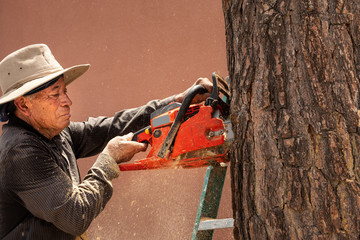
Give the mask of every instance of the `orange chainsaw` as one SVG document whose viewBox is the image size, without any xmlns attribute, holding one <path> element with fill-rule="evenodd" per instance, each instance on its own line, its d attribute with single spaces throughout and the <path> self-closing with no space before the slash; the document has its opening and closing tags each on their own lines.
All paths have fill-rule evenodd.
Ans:
<svg viewBox="0 0 360 240">
<path fill-rule="evenodd" d="M 172 103 L 164 107 L 153 112 L 150 117 L 151 125 L 135 133 L 133 137 L 134 141 L 146 143 L 150 144 L 152 148 L 145 159 L 139 160 L 133 163 L 123 164 L 119 165 L 121 171 L 172 168 L 196 168 L 216 164 L 228 162 L 227 156 L 229 144 L 233 140 L 233 135 L 229 118 L 229 85 L 219 74 L 212 73 L 213 89 L 211 96 L 207 98 L 204 104 L 190 104 L 196 95 L 205 93 L 206 89 L 202 86 L 196 85 L 189 90 L 182 103 Z"/>
</svg>

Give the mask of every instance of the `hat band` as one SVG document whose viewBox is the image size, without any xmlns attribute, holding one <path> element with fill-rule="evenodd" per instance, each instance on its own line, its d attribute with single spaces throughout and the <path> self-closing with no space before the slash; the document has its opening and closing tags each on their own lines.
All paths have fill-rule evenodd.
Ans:
<svg viewBox="0 0 360 240">
<path fill-rule="evenodd" d="M 54 69 L 50 69 L 52 70 L 46 69 L 48 70 L 35 74 L 34 74 L 26 78 L 19 82 L 17 82 L 9 87 L 5 92 L 4 90 L 4 94 L 6 94 L 14 90 L 19 88 L 28 82 L 41 78 L 46 76 L 63 70 L 63 68 L 58 68 Z"/>
<path fill-rule="evenodd" d="M 51 86 L 56 82 L 57 82 L 59 78 L 63 76 L 64 75 L 61 75 L 57 77 L 37 87 L 25 94 L 24 95 L 24 96 L 28 96 L 34 94 L 43 90 Z"/>
</svg>

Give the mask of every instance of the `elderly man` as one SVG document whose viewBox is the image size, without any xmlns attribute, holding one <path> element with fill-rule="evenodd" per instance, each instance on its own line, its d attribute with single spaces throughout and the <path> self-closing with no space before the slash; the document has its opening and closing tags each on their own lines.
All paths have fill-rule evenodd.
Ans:
<svg viewBox="0 0 360 240">
<path fill-rule="evenodd" d="M 112 117 L 91 118 L 86 122 L 70 122 L 70 107 L 72 103 L 67 94 L 67 85 L 87 71 L 90 65 L 79 65 L 65 69 L 57 62 L 47 46 L 42 43 L 25 47 L 7 56 L 0 64 L 0 83 L 3 94 L 0 98 L 0 120 L 8 123 L 3 126 L 0 142 L 0 239 L 87 239 L 84 233 L 94 218 L 102 211 L 109 200 L 113 191 L 111 180 L 119 176 L 118 163 L 129 161 L 137 152 L 146 150 L 146 145 L 132 141 L 132 133 L 148 125 L 151 112 L 174 101 L 181 102 L 186 92 L 161 100 L 154 100 L 141 107 L 118 112 Z M 76 159 L 95 155 L 100 154 L 82 182 L 79 175 Z M 201 84 L 211 91 L 212 86 L 209 80 L 200 78 L 195 84 Z M 198 103 L 205 99 L 205 95 L 197 99 Z"/>
</svg>

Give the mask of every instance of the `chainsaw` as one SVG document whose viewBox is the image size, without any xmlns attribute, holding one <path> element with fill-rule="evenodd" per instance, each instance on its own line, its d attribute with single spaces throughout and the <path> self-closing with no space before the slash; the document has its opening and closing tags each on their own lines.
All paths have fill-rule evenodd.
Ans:
<svg viewBox="0 0 360 240">
<path fill-rule="evenodd" d="M 228 77 L 226 82 L 218 73 L 212 73 L 213 91 L 203 104 L 191 104 L 194 97 L 198 94 L 206 93 L 207 91 L 202 85 L 194 85 L 187 93 L 182 103 L 172 103 L 153 112 L 150 117 L 150 121 L 151 125 L 142 129 L 135 133 L 132 140 L 139 142 L 150 144 L 151 148 L 146 158 L 133 163 L 121 164 L 119 166 L 121 171 L 138 170 L 176 168 L 195 168 L 217 164 L 227 164 L 228 160 L 227 155 L 229 148 L 229 144 L 233 139 L 233 134 L 229 117 L 229 103 L 230 99 Z"/>
</svg>

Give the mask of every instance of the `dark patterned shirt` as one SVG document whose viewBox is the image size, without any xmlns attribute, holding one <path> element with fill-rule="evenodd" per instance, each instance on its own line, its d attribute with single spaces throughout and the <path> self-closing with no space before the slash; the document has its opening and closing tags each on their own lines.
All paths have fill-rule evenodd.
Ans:
<svg viewBox="0 0 360 240">
<path fill-rule="evenodd" d="M 79 158 L 92 156 L 100 153 L 111 138 L 132 132 L 149 125 L 151 112 L 169 103 L 174 98 L 168 98 L 160 101 L 155 100 L 142 107 L 123 111 L 116 113 L 114 117 L 109 118 L 105 117 L 91 118 L 85 122 L 73 122 L 58 135 L 51 140 L 46 138 L 25 122 L 16 117 L 12 116 L 7 124 L 3 126 L 3 131 L 0 140 L 0 239 L 7 239 L 86 239 L 84 233 L 94 218 L 101 212 L 112 195 L 113 188 L 110 180 L 119 176 L 119 169 L 114 159 L 105 154 L 100 154 L 92 167 L 81 182 L 76 160 Z"/>
</svg>

